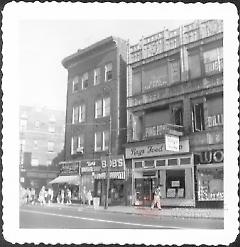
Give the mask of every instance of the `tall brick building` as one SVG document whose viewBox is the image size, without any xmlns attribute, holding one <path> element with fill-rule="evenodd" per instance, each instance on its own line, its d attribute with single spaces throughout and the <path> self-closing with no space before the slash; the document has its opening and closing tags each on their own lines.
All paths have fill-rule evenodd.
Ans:
<svg viewBox="0 0 240 247">
<path fill-rule="evenodd" d="M 64 145 L 64 125 L 65 116 L 64 111 L 54 110 L 44 107 L 20 106 L 20 121 L 19 119 L 20 129 L 19 135 L 20 141 L 20 165 L 21 171 L 20 182 L 25 187 L 34 187 L 38 189 L 42 186 L 47 184 L 51 180 L 57 176 L 59 167 L 51 165 L 53 160 L 63 149 Z"/>
<path fill-rule="evenodd" d="M 101 203 L 105 202 L 106 186 L 106 162 L 111 159 L 109 195 L 109 204 L 124 203 L 125 177 L 125 168 L 123 156 L 124 152 L 124 148 L 123 144 L 126 142 L 126 78 L 127 42 L 115 37 L 109 37 L 79 51 L 63 59 L 62 64 L 68 71 L 67 101 L 66 112 L 65 161 L 61 163 L 62 169 L 62 173 L 57 182 L 65 182 L 74 183 L 76 176 L 80 175 L 79 180 L 76 184 L 79 184 L 79 191 L 75 188 L 74 196 L 81 196 L 84 190 L 91 191 L 93 195 L 101 198 Z"/>
<path fill-rule="evenodd" d="M 223 206 L 223 200 L 223 72 L 223 22 L 216 20 L 207 20 L 205 21 L 197 21 L 173 30 L 166 30 L 144 38 L 137 44 L 130 47 L 128 63 L 128 78 L 127 93 L 128 133 L 125 156 L 127 165 L 132 167 L 132 180 L 130 193 L 133 205 L 149 205 L 152 199 L 153 188 L 160 183 L 162 187 L 162 205 L 171 206 Z M 166 145 L 172 136 L 175 141 L 179 141 L 179 151 L 168 151 Z"/>
</svg>

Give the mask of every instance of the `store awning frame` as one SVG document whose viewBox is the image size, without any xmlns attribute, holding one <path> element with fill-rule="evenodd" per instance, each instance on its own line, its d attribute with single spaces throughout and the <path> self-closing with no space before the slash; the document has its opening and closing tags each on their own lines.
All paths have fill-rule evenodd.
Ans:
<svg viewBox="0 0 240 247">
<path fill-rule="evenodd" d="M 51 184 L 64 184 L 66 183 L 72 185 L 78 185 L 80 184 L 80 180 L 79 175 L 70 175 L 68 176 L 59 176 L 54 179 L 48 183 Z"/>
</svg>

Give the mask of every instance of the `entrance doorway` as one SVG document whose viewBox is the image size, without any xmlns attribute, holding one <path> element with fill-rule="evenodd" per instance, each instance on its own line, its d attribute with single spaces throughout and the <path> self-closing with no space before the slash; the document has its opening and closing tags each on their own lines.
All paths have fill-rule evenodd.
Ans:
<svg viewBox="0 0 240 247">
<path fill-rule="evenodd" d="M 146 178 L 140 178 L 135 180 L 136 201 L 137 203 L 137 204 L 145 206 L 150 206 L 153 199 L 153 191 L 157 184 L 157 178 L 155 177 L 148 177 Z"/>
</svg>

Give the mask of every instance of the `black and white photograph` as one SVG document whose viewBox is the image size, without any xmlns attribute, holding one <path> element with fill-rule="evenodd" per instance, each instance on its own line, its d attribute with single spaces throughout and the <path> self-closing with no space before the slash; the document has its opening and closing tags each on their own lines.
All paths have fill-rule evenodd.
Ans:
<svg viewBox="0 0 240 247">
<path fill-rule="evenodd" d="M 238 72 L 237 12 L 233 4 L 159 4 L 67 3 L 63 4 L 49 3 L 12 3 L 5 6 L 3 13 L 3 204 L 4 237 L 7 241 L 21 243 L 69 244 L 73 243 L 136 244 L 228 244 L 235 241 L 238 233 L 238 115 L 238 93 L 237 88 Z"/>
</svg>

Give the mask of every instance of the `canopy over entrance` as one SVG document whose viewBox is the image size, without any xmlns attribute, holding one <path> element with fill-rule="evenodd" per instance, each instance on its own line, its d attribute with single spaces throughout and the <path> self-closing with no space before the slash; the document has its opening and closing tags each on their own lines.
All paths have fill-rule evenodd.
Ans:
<svg viewBox="0 0 240 247">
<path fill-rule="evenodd" d="M 49 184 L 63 184 L 65 183 L 73 185 L 78 185 L 80 184 L 79 177 L 78 175 L 73 175 L 71 176 L 60 176 L 49 182 Z"/>
</svg>

